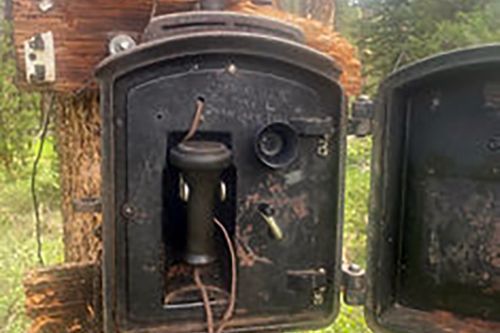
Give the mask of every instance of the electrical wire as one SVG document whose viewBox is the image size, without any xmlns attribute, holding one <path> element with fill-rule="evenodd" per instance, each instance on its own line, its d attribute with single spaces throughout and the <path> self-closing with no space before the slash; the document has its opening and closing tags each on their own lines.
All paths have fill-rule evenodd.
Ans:
<svg viewBox="0 0 500 333">
<path fill-rule="evenodd" d="M 185 142 L 191 140 L 194 136 L 200 127 L 203 116 L 204 108 L 205 104 L 203 100 L 204 99 L 199 98 L 196 103 L 196 111 L 190 128 L 188 132 L 184 138 L 183 138 L 182 142 Z"/>
<path fill-rule="evenodd" d="M 222 333 L 234 313 L 236 301 L 237 285 L 237 279 L 236 254 L 230 235 L 222 223 L 215 217 L 213 221 L 221 231 L 227 244 L 228 249 L 231 261 L 231 285 L 228 306 L 223 316 L 220 324 L 215 333 Z M 206 315 L 208 333 L 214 333 L 214 323 L 213 314 L 207 289 L 202 280 L 199 268 L 195 268 L 194 273 L 194 279 L 196 285 L 200 291 L 202 298 Z M 201 124 L 205 107 L 205 103 L 203 99 L 199 98 L 196 103 L 196 111 L 192 121 L 190 129 L 182 141 L 183 142 L 191 140 L 198 130 Z"/>
<path fill-rule="evenodd" d="M 195 284 L 196 285 L 189 285 L 185 287 L 180 288 L 171 292 L 165 296 L 164 301 L 165 304 L 168 305 L 174 300 L 181 295 L 192 292 L 197 291 L 199 291 L 199 287 Z M 216 293 L 221 294 L 225 296 L 228 295 L 227 291 L 226 291 L 221 288 L 214 286 L 209 285 L 205 285 L 207 291 L 216 294 Z"/>
<path fill-rule="evenodd" d="M 227 245 L 231 260 L 231 287 L 228 306 L 223 316 L 219 326 L 215 332 L 216 333 L 222 333 L 230 320 L 233 316 L 236 302 L 237 282 L 236 253 L 229 234 L 227 230 L 221 222 L 216 218 L 214 218 L 214 222 L 222 232 Z M 202 297 L 207 320 L 208 333 L 214 333 L 214 326 L 213 313 L 208 295 L 207 288 L 203 283 L 201 278 L 199 269 L 195 267 L 194 274 L 194 278 L 196 285 L 200 291 Z"/>
<path fill-rule="evenodd" d="M 225 312 L 220 325 L 216 333 L 222 333 L 224 329 L 228 322 L 233 316 L 236 302 L 237 284 L 237 278 L 236 255 L 235 250 L 229 234 L 223 224 L 216 218 L 214 218 L 214 222 L 220 229 L 223 234 L 226 241 L 231 260 L 231 284 L 230 297 L 228 307 Z"/>
<path fill-rule="evenodd" d="M 40 215 L 39 204 L 38 198 L 36 190 L 36 180 L 38 169 L 39 164 L 42 156 L 45 143 L 51 118 L 51 114 L 54 108 L 55 97 L 56 96 L 52 95 L 49 104 L 49 106 L 45 114 L 42 127 L 42 131 L 40 135 L 40 141 L 33 165 L 31 177 L 31 191 L 34 211 L 35 217 L 35 227 L 37 247 L 37 258 L 40 265 L 44 266 L 42 236 L 41 224 L 42 224 Z M 43 104 L 42 107 L 43 110 Z"/>
<path fill-rule="evenodd" d="M 211 308 L 210 301 L 207 290 L 201 279 L 200 269 L 195 267 L 194 272 L 194 279 L 195 283 L 199 289 L 201 294 L 205 310 L 206 316 L 208 333 L 214 333 L 214 324 L 213 313 Z"/>
</svg>

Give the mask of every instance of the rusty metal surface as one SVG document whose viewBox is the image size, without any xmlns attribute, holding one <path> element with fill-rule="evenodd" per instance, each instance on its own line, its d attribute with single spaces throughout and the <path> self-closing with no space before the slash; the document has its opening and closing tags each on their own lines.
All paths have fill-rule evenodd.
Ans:
<svg viewBox="0 0 500 333">
<path fill-rule="evenodd" d="M 407 235 L 408 244 L 405 244 L 404 263 L 406 267 L 402 268 L 401 302 L 406 305 L 426 309 L 438 309 L 450 311 L 463 315 L 476 316 L 485 320 L 498 320 L 498 299 L 500 295 L 500 206 L 500 188 L 496 182 L 455 178 L 430 178 L 422 181 L 412 187 L 421 199 L 415 203 L 420 211 L 414 221 L 420 221 L 420 227 L 415 226 L 408 229 L 413 235 L 411 241 Z"/>
<path fill-rule="evenodd" d="M 491 295 L 500 292 L 500 188 L 496 183 L 465 180 L 446 179 L 439 181 L 431 181 L 424 186 L 427 193 L 424 214 L 424 218 L 427 222 L 427 240 L 429 245 L 426 255 L 429 270 L 427 272 L 437 285 L 447 281 L 481 288 L 483 294 Z"/>
<path fill-rule="evenodd" d="M 384 314 L 382 320 L 396 332 L 427 332 L 456 333 L 493 333 L 500 332 L 500 324 L 494 322 L 473 318 L 464 318 L 450 312 L 442 311 L 436 311 L 428 312 L 405 308 L 396 308 Z"/>
<path fill-rule="evenodd" d="M 371 327 L 382 332 L 472 332 L 490 333 L 498 331 L 500 323 L 500 174 L 498 169 L 500 157 L 496 148 L 496 138 L 499 134 L 500 118 L 498 111 L 498 76 L 500 72 L 500 45 L 492 45 L 438 56 L 406 68 L 392 75 L 382 86 L 377 106 L 373 173 L 372 202 L 369 232 L 370 246 L 368 272 L 367 316 Z"/>
</svg>

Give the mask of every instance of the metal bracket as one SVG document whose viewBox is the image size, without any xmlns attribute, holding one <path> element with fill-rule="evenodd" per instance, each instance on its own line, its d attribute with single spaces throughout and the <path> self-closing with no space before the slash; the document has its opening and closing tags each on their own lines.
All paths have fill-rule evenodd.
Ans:
<svg viewBox="0 0 500 333">
<path fill-rule="evenodd" d="M 95 198 L 90 198 L 74 199 L 73 202 L 73 209 L 75 212 L 82 213 L 98 213 L 102 212 L 102 202 L 101 198 L 97 197 Z"/>
<path fill-rule="evenodd" d="M 293 290 L 305 290 L 311 288 L 313 292 L 311 296 L 311 301 L 313 305 L 318 306 L 322 305 L 325 300 L 325 294 L 327 290 L 328 282 L 327 275 L 327 271 L 323 268 L 317 268 L 319 269 L 299 270 L 291 270 L 287 271 L 288 283 L 291 286 L 293 286 Z"/>
<path fill-rule="evenodd" d="M 342 268 L 342 287 L 344 294 L 344 301 L 347 305 L 354 306 L 361 306 L 365 304 L 366 290 L 366 280 L 365 271 L 359 266 L 355 264 L 344 264 Z"/>
<path fill-rule="evenodd" d="M 359 137 L 365 137 L 371 135 L 373 131 L 374 105 L 373 101 L 367 96 L 361 96 L 352 104 L 352 112 L 350 120 L 349 118 L 348 131 L 348 135 L 353 135 Z"/>
<path fill-rule="evenodd" d="M 334 134 L 334 121 L 332 117 L 321 118 L 313 117 L 294 117 L 289 119 L 290 124 L 295 128 L 299 135 L 304 136 L 315 136 L 322 137 Z"/>
<path fill-rule="evenodd" d="M 40 33 L 25 41 L 24 43 L 26 70 L 26 79 L 28 83 L 38 84 L 54 82 L 56 79 L 54 42 L 53 33 L 51 31 L 43 33 Z"/>
</svg>

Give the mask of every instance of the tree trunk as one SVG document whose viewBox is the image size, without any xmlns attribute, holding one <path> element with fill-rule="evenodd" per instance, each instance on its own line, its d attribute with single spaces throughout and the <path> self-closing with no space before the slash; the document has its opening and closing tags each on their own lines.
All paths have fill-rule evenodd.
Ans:
<svg viewBox="0 0 500 333">
<path fill-rule="evenodd" d="M 99 265 L 89 264 L 77 264 L 73 263 L 29 272 L 24 279 L 26 315 L 34 320 L 28 333 L 102 333 L 102 318 L 100 280 L 101 274 Z"/>
<path fill-rule="evenodd" d="M 95 262 L 99 260 L 101 253 L 101 240 L 100 233 L 102 221 L 102 213 L 93 210 L 92 202 L 100 197 L 101 178 L 100 169 L 101 154 L 100 143 L 101 124 L 99 107 L 98 92 L 92 91 L 77 95 L 57 95 L 57 135 L 60 164 L 62 200 L 62 212 L 64 220 L 64 234 L 65 256 L 66 262 Z"/>
</svg>

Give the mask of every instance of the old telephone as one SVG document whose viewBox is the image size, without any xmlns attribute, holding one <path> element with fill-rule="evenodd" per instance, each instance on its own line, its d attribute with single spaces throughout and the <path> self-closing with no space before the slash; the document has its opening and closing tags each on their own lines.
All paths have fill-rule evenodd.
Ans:
<svg viewBox="0 0 500 333">
<path fill-rule="evenodd" d="M 305 46 L 300 29 L 269 19 L 221 11 L 224 1 L 203 1 L 201 11 L 161 16 L 151 21 L 140 44 L 106 59 L 99 67 L 104 128 L 104 319 L 106 332 L 261 332 L 317 328 L 330 324 L 338 315 L 341 289 L 349 304 L 364 305 L 371 328 L 378 332 L 444 332 L 466 330 L 479 333 L 500 332 L 500 190 L 500 138 L 500 45 L 442 55 L 397 72 L 384 83 L 375 109 L 375 138 L 368 274 L 354 265 L 341 266 L 343 193 L 347 124 L 346 102 L 338 79 L 340 71 L 331 59 Z"/>
</svg>

